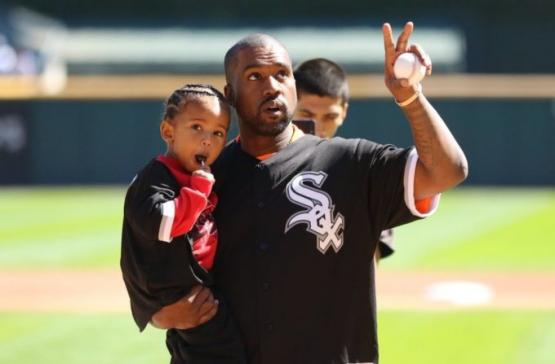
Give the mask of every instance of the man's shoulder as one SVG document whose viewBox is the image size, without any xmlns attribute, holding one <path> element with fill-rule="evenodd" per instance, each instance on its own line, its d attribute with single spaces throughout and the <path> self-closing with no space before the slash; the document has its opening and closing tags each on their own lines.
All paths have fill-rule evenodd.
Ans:
<svg viewBox="0 0 555 364">
<path fill-rule="evenodd" d="M 358 138 L 352 138 L 334 137 L 330 139 L 322 139 L 320 143 L 317 144 L 317 152 L 328 153 L 341 153 L 353 155 L 361 153 L 368 153 L 373 151 L 379 148 L 380 144 L 366 139 Z"/>
<path fill-rule="evenodd" d="M 355 154 L 360 155 L 379 153 L 387 153 L 391 151 L 410 151 L 411 148 L 401 148 L 392 144 L 383 144 L 370 140 L 362 138 L 349 138 L 335 137 L 330 139 L 329 140 L 329 145 L 339 149 L 347 149 L 351 151 Z"/>
<path fill-rule="evenodd" d="M 221 169 L 233 159 L 237 155 L 239 144 L 234 138 L 226 144 L 222 150 L 220 154 L 211 166 L 213 173 L 217 172 Z"/>
<path fill-rule="evenodd" d="M 235 164 L 234 160 L 237 158 L 240 153 L 240 144 L 234 139 L 226 144 L 218 157 L 210 167 L 213 174 L 216 180 L 216 182 L 213 189 L 214 191 L 218 190 L 223 182 L 224 177 L 227 175 L 227 171 L 235 169 Z"/>
<path fill-rule="evenodd" d="M 338 136 L 337 136 L 327 140 L 330 144 L 344 147 L 352 148 L 356 148 L 360 146 L 361 145 L 377 145 L 379 144 L 375 142 L 367 139 L 361 138 L 346 138 Z"/>
<path fill-rule="evenodd" d="M 228 141 L 222 150 L 222 151 L 218 157 L 217 161 L 223 157 L 229 157 L 236 153 L 237 152 L 239 147 L 240 147 L 240 144 L 237 139 L 233 139 L 229 141 Z"/>
</svg>

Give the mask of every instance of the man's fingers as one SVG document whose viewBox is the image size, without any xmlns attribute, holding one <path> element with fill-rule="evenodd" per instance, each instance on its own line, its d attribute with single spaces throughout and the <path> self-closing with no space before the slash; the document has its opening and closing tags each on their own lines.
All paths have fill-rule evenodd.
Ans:
<svg viewBox="0 0 555 364">
<path fill-rule="evenodd" d="M 200 306 L 198 313 L 198 314 L 201 318 L 207 315 L 212 311 L 215 309 L 217 312 L 218 306 L 218 301 L 213 299 L 214 300 L 208 300 Z"/>
<path fill-rule="evenodd" d="M 397 88 L 399 87 L 406 88 L 410 86 L 409 81 L 408 79 L 404 78 L 400 79 L 396 79 L 392 81 L 391 80 L 392 86 Z"/>
<path fill-rule="evenodd" d="M 199 319 L 199 325 L 204 323 L 208 321 L 213 318 L 216 314 L 218 309 L 218 305 L 214 305 L 210 310 Z"/>
<path fill-rule="evenodd" d="M 210 293 L 203 302 L 199 304 L 198 309 L 198 313 L 199 317 L 204 315 L 216 305 L 216 301 L 213 296 L 211 292 Z"/>
<path fill-rule="evenodd" d="M 193 306 L 197 308 L 197 311 L 205 302 L 209 302 L 214 300 L 211 290 L 205 287 L 202 287 L 202 288 L 198 293 L 192 303 Z"/>
<path fill-rule="evenodd" d="M 431 59 L 429 56 L 423 49 L 420 45 L 416 44 L 413 44 L 409 47 L 409 51 L 413 53 L 418 57 L 422 64 L 426 67 L 431 67 Z"/>
<path fill-rule="evenodd" d="M 394 40 L 391 27 L 389 23 L 385 23 L 382 28 L 384 40 L 385 60 L 385 67 L 387 73 L 392 74 L 393 70 L 393 65 L 395 58 L 395 49 Z"/>
<path fill-rule="evenodd" d="M 412 33 L 414 27 L 413 23 L 409 21 L 405 25 L 403 30 L 399 36 L 396 45 L 396 53 L 401 53 L 406 52 L 409 38 Z"/>
<path fill-rule="evenodd" d="M 195 300 L 197 296 L 202 290 L 204 287 L 200 285 L 196 285 L 198 286 L 194 286 L 191 290 L 184 298 L 186 300 L 190 303 L 192 304 Z"/>
<path fill-rule="evenodd" d="M 421 63 L 425 66 L 426 70 L 426 74 L 427 76 L 431 75 L 432 69 L 432 62 L 430 56 L 424 51 L 422 47 L 417 44 L 413 44 L 409 47 L 409 51 L 415 54 L 419 59 Z"/>
</svg>

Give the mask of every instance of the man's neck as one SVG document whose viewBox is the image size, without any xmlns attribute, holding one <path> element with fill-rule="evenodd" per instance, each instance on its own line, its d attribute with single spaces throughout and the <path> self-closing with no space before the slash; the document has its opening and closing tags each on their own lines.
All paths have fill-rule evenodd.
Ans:
<svg viewBox="0 0 555 364">
<path fill-rule="evenodd" d="M 241 148 L 247 153 L 255 157 L 278 152 L 291 143 L 294 132 L 294 128 L 293 124 L 289 124 L 286 129 L 277 135 L 273 136 L 261 136 L 254 133 L 246 128 L 240 131 Z"/>
</svg>

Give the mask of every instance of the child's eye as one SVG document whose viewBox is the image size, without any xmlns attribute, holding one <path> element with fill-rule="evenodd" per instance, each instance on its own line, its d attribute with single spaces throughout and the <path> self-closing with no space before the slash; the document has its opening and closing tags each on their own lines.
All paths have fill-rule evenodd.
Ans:
<svg viewBox="0 0 555 364">
<path fill-rule="evenodd" d="M 261 77 L 262 76 L 258 73 L 257 72 L 253 73 L 250 73 L 252 74 L 248 75 L 248 80 L 253 81 L 259 80 Z"/>
<path fill-rule="evenodd" d="M 199 131 L 203 129 L 202 128 L 199 124 L 194 124 L 190 127 L 194 130 L 195 130 Z"/>
<path fill-rule="evenodd" d="M 225 137 L 225 133 L 221 131 L 215 131 L 214 134 L 215 136 L 220 137 Z"/>
</svg>

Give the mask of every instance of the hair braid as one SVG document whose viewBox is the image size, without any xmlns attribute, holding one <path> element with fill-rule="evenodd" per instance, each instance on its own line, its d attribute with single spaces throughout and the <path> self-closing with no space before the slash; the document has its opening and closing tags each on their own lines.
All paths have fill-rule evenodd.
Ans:
<svg viewBox="0 0 555 364">
<path fill-rule="evenodd" d="M 164 114 L 163 119 L 168 120 L 173 119 L 180 111 L 187 102 L 205 96 L 215 97 L 222 103 L 227 105 L 228 103 L 226 99 L 222 93 L 212 86 L 207 84 L 187 84 L 182 87 L 174 91 L 167 99 L 164 104 Z"/>
</svg>

